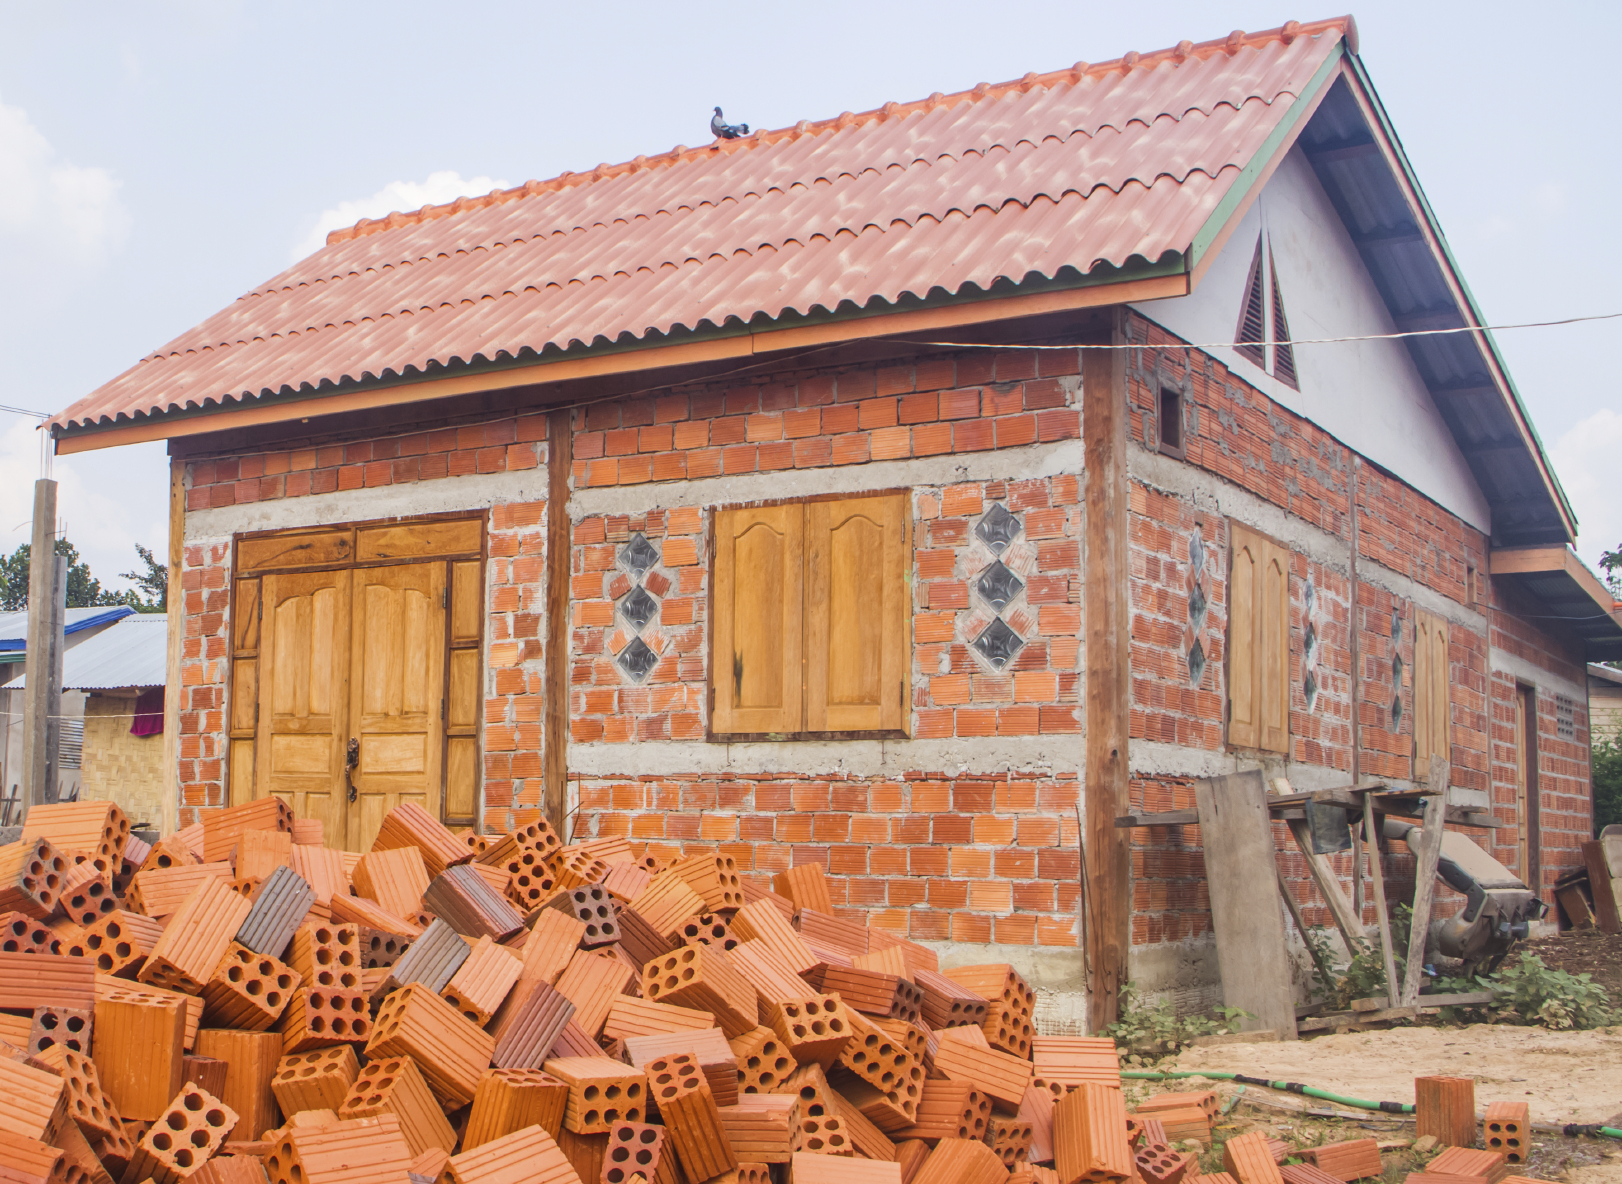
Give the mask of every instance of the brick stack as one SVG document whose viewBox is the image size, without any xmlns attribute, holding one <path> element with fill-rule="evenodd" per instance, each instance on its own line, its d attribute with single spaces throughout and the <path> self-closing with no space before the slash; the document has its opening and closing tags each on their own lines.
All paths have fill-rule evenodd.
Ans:
<svg viewBox="0 0 1622 1184">
<path fill-rule="evenodd" d="M 743 879 L 729 858 L 701 854 L 668 864 L 620 839 L 565 845 L 541 822 L 502 836 L 456 836 L 413 805 L 392 810 L 363 857 L 330 850 L 276 801 L 219 811 L 150 847 L 132 842 L 115 807 L 70 804 L 31 818 L 30 834 L 0 852 L 0 910 L 8 943 L 0 953 L 0 1010 L 17 1020 L 0 1034 L 0 1130 L 19 1144 L 2 1152 L 47 1179 L 57 1158 L 116 1180 L 353 1184 L 412 1175 L 460 1184 L 539 1178 L 549 1184 L 765 1184 L 774 1180 L 952 1184 L 1097 1181 L 1189 1184 L 1192 1163 L 1176 1144 L 1210 1135 L 1213 1095 L 1160 1094 L 1128 1119 L 1112 1042 L 1032 1033 L 1033 992 L 1009 965 L 940 967 L 933 951 L 837 913 L 819 867 L 797 866 L 770 885 Z M 1268 1146 L 1230 1142 L 1238 1184 L 1283 1184 Z M 1368 1148 L 1350 1144 L 1342 1155 L 1321 1147 L 1314 1172 L 1349 1181 L 1369 1168 Z M 1524 1112 L 1496 1115 L 1503 1140 L 1525 1129 Z"/>
</svg>

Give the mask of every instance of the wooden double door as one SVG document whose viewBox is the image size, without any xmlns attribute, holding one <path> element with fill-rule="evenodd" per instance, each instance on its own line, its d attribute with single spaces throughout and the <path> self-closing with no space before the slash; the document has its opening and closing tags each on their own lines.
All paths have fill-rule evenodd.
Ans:
<svg viewBox="0 0 1622 1184">
<path fill-rule="evenodd" d="M 322 820 L 327 846 L 368 850 L 387 811 L 409 801 L 450 822 L 472 822 L 478 690 L 478 561 L 422 559 L 297 571 L 265 571 L 237 587 L 238 609 L 250 615 L 243 640 L 252 641 L 233 660 L 232 801 L 273 795 L 286 799 L 297 817 Z M 414 549 L 432 549 L 434 531 Z"/>
</svg>

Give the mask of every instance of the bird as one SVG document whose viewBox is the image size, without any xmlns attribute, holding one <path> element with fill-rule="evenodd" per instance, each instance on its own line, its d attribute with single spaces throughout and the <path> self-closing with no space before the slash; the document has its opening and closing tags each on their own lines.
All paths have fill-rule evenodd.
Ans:
<svg viewBox="0 0 1622 1184">
<path fill-rule="evenodd" d="M 730 125 L 725 122 L 721 107 L 716 106 L 710 124 L 710 129 L 717 138 L 730 140 L 749 135 L 749 129 L 747 124 Z"/>
</svg>

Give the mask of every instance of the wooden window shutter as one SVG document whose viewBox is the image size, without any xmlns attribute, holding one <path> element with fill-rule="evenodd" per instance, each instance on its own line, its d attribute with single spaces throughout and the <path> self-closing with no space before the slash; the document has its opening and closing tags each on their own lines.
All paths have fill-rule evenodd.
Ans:
<svg viewBox="0 0 1622 1184">
<path fill-rule="evenodd" d="M 803 729 L 802 664 L 804 504 L 716 511 L 715 518 L 715 551 L 713 591 L 714 623 L 712 731 L 719 733 L 794 733 Z"/>
<path fill-rule="evenodd" d="M 806 510 L 806 728 L 811 731 L 900 730 L 911 714 L 906 710 L 910 612 L 906 577 L 910 515 L 906 493 L 808 503 Z"/>
<path fill-rule="evenodd" d="M 1416 614 L 1414 682 L 1414 779 L 1419 780 L 1429 777 L 1431 755 L 1439 754 L 1445 759 L 1451 759 L 1450 740 L 1450 671 L 1448 653 L 1448 624 L 1439 617 L 1422 611 Z"/>
<path fill-rule="evenodd" d="M 1261 734 L 1258 747 L 1267 751 L 1288 753 L 1289 711 L 1291 703 L 1289 557 L 1288 550 L 1268 541 L 1266 560 L 1259 585 L 1257 627 Z"/>
<path fill-rule="evenodd" d="M 1277 276 L 1276 266 L 1269 248 L 1269 269 L 1271 285 L 1272 337 L 1274 343 L 1274 376 L 1291 387 L 1299 389 L 1299 385 L 1290 333 Z"/>
<path fill-rule="evenodd" d="M 1229 585 L 1229 617 L 1227 642 L 1229 709 L 1228 742 L 1232 747 L 1288 752 L 1290 691 L 1289 642 L 1290 612 L 1288 550 L 1238 523 L 1230 523 L 1232 558 Z"/>
</svg>

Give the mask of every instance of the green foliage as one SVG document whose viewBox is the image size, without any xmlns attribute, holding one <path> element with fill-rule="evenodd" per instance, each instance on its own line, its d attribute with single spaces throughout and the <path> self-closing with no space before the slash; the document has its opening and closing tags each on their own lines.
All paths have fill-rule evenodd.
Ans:
<svg viewBox="0 0 1622 1184">
<path fill-rule="evenodd" d="M 66 607 L 74 608 L 128 605 L 141 612 L 158 612 L 166 608 L 167 568 L 156 563 L 150 551 L 137 544 L 136 549 L 148 568 L 146 574 L 122 573 L 156 598 L 144 600 L 135 590 L 117 592 L 103 588 L 69 540 L 59 537 L 55 542 L 55 554 L 67 558 Z M 31 544 L 24 543 L 8 556 L 0 556 L 0 611 L 22 611 L 28 607 Z"/>
<path fill-rule="evenodd" d="M 145 568 L 144 572 L 130 572 L 120 573 L 122 578 L 130 580 L 145 596 L 144 600 L 138 593 L 127 594 L 133 597 L 127 601 L 141 613 L 163 612 L 167 610 L 168 566 L 157 562 L 151 550 L 137 543 L 135 548 Z"/>
<path fill-rule="evenodd" d="M 1592 744 L 1591 751 L 1594 833 L 1596 836 L 1605 825 L 1622 824 L 1622 735 L 1612 735 Z"/>
<path fill-rule="evenodd" d="M 1590 1029 L 1618 1023 L 1618 1016 L 1609 1006 L 1609 994 L 1586 973 L 1575 975 L 1548 967 L 1535 955 L 1523 954 L 1513 966 L 1485 979 L 1486 983 L 1508 996 L 1497 1001 L 1497 1017 L 1503 1019 L 1514 1019 L 1555 1029 Z"/>
<path fill-rule="evenodd" d="M 1622 544 L 1615 549 L 1602 553 L 1599 564 L 1606 574 L 1605 579 L 1613 595 L 1622 595 Z"/>
<path fill-rule="evenodd" d="M 1336 1009 L 1347 1009 L 1353 1000 L 1376 997 L 1387 993 L 1387 985 L 1382 951 L 1378 938 L 1373 938 L 1340 970 L 1334 982 L 1323 992 Z M 1400 904 L 1395 907 L 1391 921 L 1394 962 L 1398 980 L 1402 980 L 1405 969 L 1408 935 L 1411 925 L 1411 906 Z M 1326 955 L 1324 961 L 1328 964 L 1329 935 L 1327 930 L 1317 929 L 1308 938 Z M 1313 977 L 1321 982 L 1323 977 L 1315 968 Z"/>
<path fill-rule="evenodd" d="M 1182 1017 L 1176 1016 L 1171 1003 L 1165 1000 L 1152 1006 L 1145 1002 L 1135 985 L 1129 982 L 1122 989 L 1119 1020 L 1106 1028 L 1102 1034 L 1112 1037 L 1122 1052 L 1160 1055 L 1173 1053 L 1196 1037 L 1235 1031 L 1240 1021 L 1250 1017 L 1250 1013 L 1238 1008 L 1219 1006 L 1207 1014 Z"/>
<path fill-rule="evenodd" d="M 1333 967 L 1335 960 L 1329 932 L 1325 927 L 1317 927 L 1303 932 L 1303 938 L 1312 953 L 1312 970 L 1311 1001 L 1316 1002 L 1333 997 L 1337 994 L 1338 979 L 1332 974 L 1326 976 L 1323 967 Z"/>
</svg>

